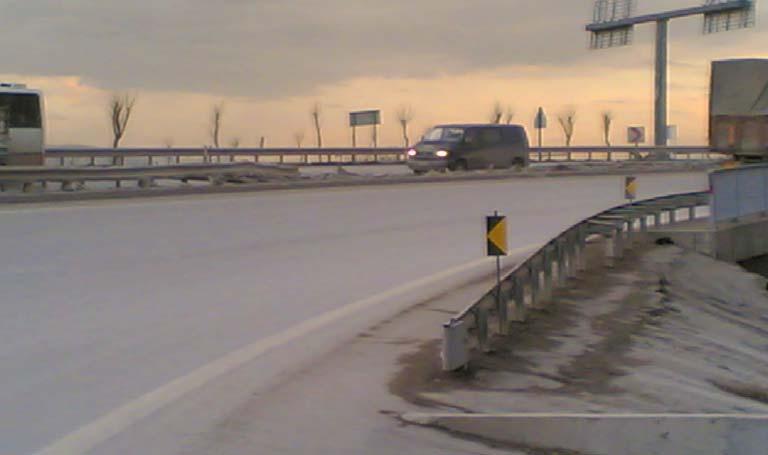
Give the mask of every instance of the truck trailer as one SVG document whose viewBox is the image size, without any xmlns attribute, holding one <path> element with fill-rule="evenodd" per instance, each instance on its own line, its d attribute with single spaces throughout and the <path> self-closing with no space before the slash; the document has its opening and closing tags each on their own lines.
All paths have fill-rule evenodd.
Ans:
<svg viewBox="0 0 768 455">
<path fill-rule="evenodd" d="M 765 161 L 768 157 L 768 59 L 737 59 L 733 60 L 713 61 L 711 71 L 710 110 L 710 121 L 709 130 L 710 146 L 713 151 L 731 155 L 739 161 Z"/>
</svg>

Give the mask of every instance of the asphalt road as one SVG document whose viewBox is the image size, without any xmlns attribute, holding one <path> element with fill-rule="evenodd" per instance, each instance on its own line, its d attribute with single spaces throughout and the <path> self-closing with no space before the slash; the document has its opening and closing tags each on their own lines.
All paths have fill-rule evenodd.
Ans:
<svg viewBox="0 0 768 455">
<path fill-rule="evenodd" d="M 176 428 L 203 428 L 251 393 L 268 393 L 269 387 L 308 365 L 319 351 L 339 345 L 355 332 L 420 296 L 419 289 L 434 287 L 475 267 L 483 257 L 483 216 L 497 210 L 509 216 L 510 247 L 520 248 L 543 242 L 570 224 L 601 209 L 622 203 L 623 177 L 607 176 L 408 185 L 143 200 L 93 202 L 67 205 L 0 208 L 2 267 L 0 271 L 0 454 L 31 454 L 48 447 L 48 454 L 115 453 L 109 446 L 130 428 L 154 420 L 160 423 L 168 406 L 183 406 L 191 392 L 212 382 L 225 381 L 234 371 L 253 373 L 225 390 L 227 395 L 187 408 Z M 639 197 L 705 189 L 705 174 L 640 175 Z M 144 453 L 184 452 L 179 437 L 166 435 L 154 448 L 149 440 L 135 441 Z"/>
</svg>

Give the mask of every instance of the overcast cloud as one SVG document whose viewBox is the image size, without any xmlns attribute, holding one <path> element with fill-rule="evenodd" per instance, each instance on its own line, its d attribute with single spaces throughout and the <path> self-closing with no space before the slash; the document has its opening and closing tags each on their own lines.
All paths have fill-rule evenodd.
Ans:
<svg viewBox="0 0 768 455">
<path fill-rule="evenodd" d="M 582 27 L 590 12 L 591 0 L 141 0 L 121 1 L 95 0 L 19 0 L 6 2 L 0 21 L 3 65 L 17 73 L 55 76 L 79 75 L 89 84 L 108 89 L 133 88 L 166 91 L 194 91 L 234 96 L 275 97 L 304 93 L 320 85 L 360 76 L 421 77 L 514 65 L 569 65 L 585 57 L 587 36 Z M 690 5 L 689 1 L 640 0 L 643 7 Z"/>
</svg>

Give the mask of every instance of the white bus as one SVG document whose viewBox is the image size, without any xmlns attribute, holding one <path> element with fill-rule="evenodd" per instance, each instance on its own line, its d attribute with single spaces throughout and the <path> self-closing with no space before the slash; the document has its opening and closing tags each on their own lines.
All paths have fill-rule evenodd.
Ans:
<svg viewBox="0 0 768 455">
<path fill-rule="evenodd" d="M 45 135 L 44 122 L 44 103 L 41 91 L 28 89 L 24 84 L 18 84 L 0 83 L 0 165 L 42 165 L 44 160 Z"/>
</svg>

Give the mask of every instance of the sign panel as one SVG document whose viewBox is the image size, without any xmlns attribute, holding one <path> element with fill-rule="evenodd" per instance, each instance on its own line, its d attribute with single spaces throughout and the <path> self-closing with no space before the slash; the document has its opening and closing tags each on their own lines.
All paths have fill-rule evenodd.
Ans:
<svg viewBox="0 0 768 455">
<path fill-rule="evenodd" d="M 508 254 L 506 216 L 495 216 L 487 216 L 487 256 L 505 256 Z"/>
<path fill-rule="evenodd" d="M 624 184 L 625 194 L 625 199 L 630 200 L 635 200 L 637 195 L 637 181 L 636 177 L 632 176 L 628 176 L 625 180 L 625 186 Z"/>
<path fill-rule="evenodd" d="M 630 126 L 627 130 L 627 142 L 636 145 L 643 143 L 645 143 L 646 139 L 645 134 L 645 128 L 641 126 Z"/>
<path fill-rule="evenodd" d="M 380 110 L 371 110 L 367 111 L 351 112 L 349 115 L 351 127 L 362 126 L 377 125 L 381 124 Z"/>
<path fill-rule="evenodd" d="M 542 107 L 539 107 L 537 114 L 535 118 L 535 122 L 534 125 L 535 129 L 546 129 L 547 127 L 547 118 Z"/>
</svg>

